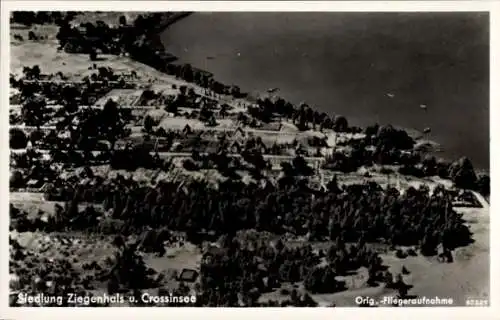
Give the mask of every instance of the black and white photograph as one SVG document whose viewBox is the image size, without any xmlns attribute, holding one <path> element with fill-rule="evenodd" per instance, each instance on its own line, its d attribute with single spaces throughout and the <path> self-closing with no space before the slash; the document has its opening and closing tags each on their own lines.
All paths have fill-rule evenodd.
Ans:
<svg viewBox="0 0 500 320">
<path fill-rule="evenodd" d="M 106 10 L 11 10 L 1 28 L 8 28 L 8 85 L 1 95 L 8 103 L 9 166 L 8 257 L 8 300 L 9 308 L 30 307 L 307 307 L 490 307 L 490 11 L 354 12 L 240 11 L 175 10 L 119 11 L 111 6 Z"/>
</svg>

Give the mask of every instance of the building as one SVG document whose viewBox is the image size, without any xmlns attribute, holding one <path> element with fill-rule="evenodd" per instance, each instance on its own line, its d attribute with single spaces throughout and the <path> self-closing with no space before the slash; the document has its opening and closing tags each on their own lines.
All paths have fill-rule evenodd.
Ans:
<svg viewBox="0 0 500 320">
<path fill-rule="evenodd" d="M 196 281 L 198 277 L 199 273 L 195 270 L 194 269 L 190 269 L 184 268 L 181 272 L 177 279 L 179 281 L 185 282 L 189 282 L 191 283 Z"/>
</svg>

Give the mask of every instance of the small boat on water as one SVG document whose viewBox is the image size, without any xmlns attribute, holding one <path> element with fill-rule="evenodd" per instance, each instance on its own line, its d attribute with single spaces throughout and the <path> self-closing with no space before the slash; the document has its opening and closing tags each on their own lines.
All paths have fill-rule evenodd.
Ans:
<svg viewBox="0 0 500 320">
<path fill-rule="evenodd" d="M 431 128 L 427 127 L 428 128 L 425 128 L 423 132 L 426 134 L 430 133 L 431 132 Z"/>
<path fill-rule="evenodd" d="M 280 89 L 278 88 L 270 88 L 266 91 L 269 93 L 274 93 L 278 91 Z"/>
<path fill-rule="evenodd" d="M 423 104 L 421 104 L 420 107 L 421 109 L 426 110 L 427 110 L 427 105 Z"/>
<path fill-rule="evenodd" d="M 212 56 L 211 56 L 207 56 L 206 59 L 208 60 L 212 60 L 216 58 Z"/>
</svg>

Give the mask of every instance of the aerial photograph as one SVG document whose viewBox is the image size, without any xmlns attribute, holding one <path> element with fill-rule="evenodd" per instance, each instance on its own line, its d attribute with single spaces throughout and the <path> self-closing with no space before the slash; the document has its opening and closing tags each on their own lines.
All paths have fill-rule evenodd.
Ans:
<svg viewBox="0 0 500 320">
<path fill-rule="evenodd" d="M 30 307 L 448 307 L 453 306 L 484 307 L 490 305 L 490 25 L 488 12 L 257 12 L 11 11 L 8 23 L 10 43 L 9 98 L 9 260 L 9 307 Z"/>
</svg>

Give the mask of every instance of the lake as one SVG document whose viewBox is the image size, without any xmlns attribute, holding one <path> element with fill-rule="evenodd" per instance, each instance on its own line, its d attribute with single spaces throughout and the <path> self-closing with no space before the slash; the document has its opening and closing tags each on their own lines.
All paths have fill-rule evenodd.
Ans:
<svg viewBox="0 0 500 320">
<path fill-rule="evenodd" d="M 317 110 L 346 116 L 351 124 L 364 126 L 376 123 L 391 124 L 421 131 L 425 128 L 432 128 L 428 137 L 444 146 L 442 157 L 453 159 L 468 156 L 476 168 L 489 169 L 489 17 L 486 13 L 260 13 L 227 12 L 223 13 L 196 13 L 169 27 L 161 36 L 167 49 L 185 62 L 214 73 L 216 79 L 224 83 L 239 85 L 244 92 L 264 92 L 271 87 L 280 88 L 279 95 L 295 103 L 306 102 Z M 427 109 L 419 107 L 426 104 Z"/>
</svg>

